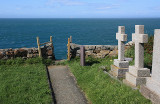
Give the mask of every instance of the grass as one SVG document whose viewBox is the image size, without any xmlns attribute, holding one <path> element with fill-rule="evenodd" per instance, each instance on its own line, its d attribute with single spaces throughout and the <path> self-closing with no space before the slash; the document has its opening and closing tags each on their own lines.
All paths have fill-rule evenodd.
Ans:
<svg viewBox="0 0 160 104">
<path fill-rule="evenodd" d="M 0 70 L 0 104 L 50 104 L 52 101 L 51 93 L 48 82 L 47 75 L 45 68 L 45 66 L 42 62 L 40 58 L 37 58 L 33 59 L 29 59 L 29 61 L 20 59 L 13 60 L 9 60 L 5 61 L 6 60 L 0 60 L 0 65 L 1 63 Z"/>
<path fill-rule="evenodd" d="M 91 58 L 87 59 L 87 63 L 92 63 L 87 65 L 89 66 L 85 66 L 83 67 L 79 65 L 80 61 L 78 58 L 76 59 L 71 60 L 70 62 L 68 61 L 61 63 L 69 66 L 72 73 L 73 73 L 77 80 L 77 82 L 80 87 L 85 93 L 90 102 L 91 102 L 94 104 L 150 104 L 150 101 L 146 99 L 142 96 L 138 90 L 133 90 L 129 87 L 121 83 L 114 79 L 113 79 L 108 75 L 103 72 L 100 67 L 102 66 L 106 66 L 108 71 L 109 69 L 110 71 L 110 66 L 113 62 L 113 59 L 115 59 L 111 57 L 107 57 L 104 59 L 93 59 Z"/>
</svg>

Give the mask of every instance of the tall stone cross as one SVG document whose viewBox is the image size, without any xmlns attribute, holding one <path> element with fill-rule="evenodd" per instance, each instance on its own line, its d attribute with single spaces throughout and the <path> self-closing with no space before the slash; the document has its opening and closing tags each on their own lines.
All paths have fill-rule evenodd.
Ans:
<svg viewBox="0 0 160 104">
<path fill-rule="evenodd" d="M 118 41 L 118 60 L 120 61 L 124 61 L 124 57 L 125 47 L 125 41 L 127 41 L 127 34 L 125 34 L 125 26 L 119 26 L 118 29 L 118 33 L 116 33 L 116 38 Z"/>
<path fill-rule="evenodd" d="M 144 25 L 135 25 L 135 33 L 132 34 L 132 41 L 135 42 L 135 67 L 139 68 L 143 68 L 144 66 L 144 43 L 147 43 L 148 41 L 148 34 L 144 34 Z"/>
</svg>

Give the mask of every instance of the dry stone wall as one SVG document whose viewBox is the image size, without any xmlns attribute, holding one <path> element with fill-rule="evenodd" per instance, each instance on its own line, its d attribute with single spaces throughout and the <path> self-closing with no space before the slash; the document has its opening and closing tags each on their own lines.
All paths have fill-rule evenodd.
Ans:
<svg viewBox="0 0 160 104">
<path fill-rule="evenodd" d="M 108 55 L 116 56 L 118 54 L 117 47 L 118 46 L 108 45 L 84 45 L 85 49 L 85 53 L 86 57 L 90 56 L 96 58 L 103 58 Z M 79 57 L 80 55 L 80 45 L 72 43 L 70 44 L 71 46 L 71 58 Z"/>
<path fill-rule="evenodd" d="M 0 59 L 11 59 L 19 57 L 26 59 L 27 58 L 31 58 L 39 56 L 38 52 L 38 48 L 32 47 L 34 48 L 21 48 L 11 49 L 13 48 L 7 49 L 0 49 Z M 54 51 L 54 47 L 52 47 L 52 44 L 48 43 L 50 44 L 46 44 L 46 45 L 41 47 L 42 55 L 43 58 L 55 59 Z"/>
<path fill-rule="evenodd" d="M 85 53 L 86 57 L 90 57 L 89 56 L 96 58 L 103 58 L 107 56 L 117 56 L 118 54 L 118 49 L 117 45 L 84 45 L 82 46 L 85 46 Z M 80 55 L 80 47 L 81 45 L 72 43 L 70 43 L 71 49 L 70 47 L 71 54 L 71 58 L 79 57 Z M 126 49 L 132 45 L 133 45 L 135 44 L 131 41 L 129 42 L 125 45 L 125 49 Z"/>
</svg>

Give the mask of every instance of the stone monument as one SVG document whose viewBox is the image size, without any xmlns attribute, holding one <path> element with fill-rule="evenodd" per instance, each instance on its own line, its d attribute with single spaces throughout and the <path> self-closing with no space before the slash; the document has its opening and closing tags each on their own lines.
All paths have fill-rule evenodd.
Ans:
<svg viewBox="0 0 160 104">
<path fill-rule="evenodd" d="M 150 69 L 144 68 L 144 43 L 147 43 L 148 41 L 148 34 L 144 34 L 144 25 L 135 25 L 135 33 L 132 34 L 132 41 L 135 42 L 135 65 L 133 66 L 129 66 L 129 72 L 126 72 L 126 79 L 122 81 L 124 81 L 124 83 L 135 86 L 141 85 L 146 83 L 146 77 L 150 77 Z"/>
<path fill-rule="evenodd" d="M 128 72 L 129 63 L 127 60 L 126 62 L 124 57 L 125 49 L 125 43 L 127 40 L 127 34 L 125 34 L 125 26 L 119 26 L 118 29 L 118 33 L 116 33 L 116 38 L 118 41 L 118 59 L 115 59 L 114 61 L 114 65 L 111 65 L 111 69 L 110 74 L 111 74 L 116 77 L 118 78 L 125 77 L 125 73 Z"/>
<path fill-rule="evenodd" d="M 160 29 L 155 29 L 154 38 L 153 54 L 152 67 L 152 72 L 151 77 L 147 78 L 147 80 L 146 85 L 142 85 L 140 88 L 140 92 L 147 98 L 151 100 L 154 104 L 160 104 L 160 56 L 159 58 L 160 54 Z"/>
</svg>

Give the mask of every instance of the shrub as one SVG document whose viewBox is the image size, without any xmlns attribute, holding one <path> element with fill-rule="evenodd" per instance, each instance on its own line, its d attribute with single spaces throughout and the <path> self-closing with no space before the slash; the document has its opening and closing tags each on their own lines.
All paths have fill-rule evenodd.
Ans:
<svg viewBox="0 0 160 104">
<path fill-rule="evenodd" d="M 125 51 L 125 56 L 128 57 L 134 58 L 135 56 L 135 46 L 133 45 L 134 46 L 129 46 L 131 47 L 126 50 L 128 51 Z"/>
<path fill-rule="evenodd" d="M 144 48 L 146 52 L 147 53 L 151 55 L 152 55 L 153 51 L 153 46 L 154 36 L 150 36 L 148 39 L 148 43 L 146 43 L 144 44 Z"/>
<path fill-rule="evenodd" d="M 148 39 L 148 43 L 145 43 L 144 46 L 144 65 L 149 68 L 150 68 L 152 64 L 152 60 L 153 48 L 153 44 L 154 36 L 150 36 Z M 134 49 L 135 51 L 134 47 L 136 46 L 131 46 L 130 49 L 129 47 L 125 53 L 125 56 L 128 57 L 130 57 L 134 59 L 135 55 L 134 51 L 135 53 Z M 134 64 L 133 60 L 131 63 L 130 61 L 130 65 L 133 65 Z"/>
</svg>

